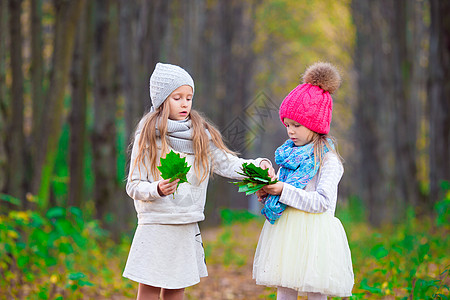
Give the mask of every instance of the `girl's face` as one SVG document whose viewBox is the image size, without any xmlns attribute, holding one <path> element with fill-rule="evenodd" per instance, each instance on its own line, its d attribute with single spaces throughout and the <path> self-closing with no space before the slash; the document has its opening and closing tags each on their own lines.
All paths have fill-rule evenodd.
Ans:
<svg viewBox="0 0 450 300">
<path fill-rule="evenodd" d="M 289 138 L 293 141 L 296 146 L 302 146 L 307 144 L 311 142 L 314 134 L 311 130 L 303 126 L 297 122 L 293 120 L 286 118 L 284 118 L 284 123 L 286 127 Z"/>
<path fill-rule="evenodd" d="M 189 114 L 191 110 L 192 104 L 193 91 L 192 87 L 187 85 L 183 85 L 173 91 L 169 96 L 167 101 L 169 102 L 169 118 L 172 120 L 184 120 Z"/>
</svg>

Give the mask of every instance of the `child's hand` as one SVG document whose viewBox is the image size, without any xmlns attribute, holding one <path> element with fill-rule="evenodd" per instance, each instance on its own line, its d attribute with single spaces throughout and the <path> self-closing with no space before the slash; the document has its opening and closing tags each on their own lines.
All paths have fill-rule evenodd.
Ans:
<svg viewBox="0 0 450 300">
<path fill-rule="evenodd" d="M 280 181 L 276 183 L 271 185 L 267 185 L 262 188 L 266 193 L 273 195 L 280 195 L 283 189 L 284 183 Z"/>
<path fill-rule="evenodd" d="M 267 192 L 266 192 L 262 189 L 261 189 L 257 191 L 256 194 L 258 198 L 259 203 L 260 202 L 263 202 L 264 201 L 263 197 L 264 198 L 268 195 Z"/>
<path fill-rule="evenodd" d="M 271 164 L 266 160 L 262 160 L 260 163 L 259 167 L 261 167 L 263 169 L 268 169 L 268 175 L 273 179 L 274 179 L 276 175 L 275 176 L 275 171 Z"/>
<path fill-rule="evenodd" d="M 177 185 L 177 183 L 181 180 L 177 179 L 173 182 L 169 182 L 170 180 L 171 179 L 167 179 L 165 180 L 161 180 L 158 184 L 158 192 L 160 195 L 161 196 L 166 196 L 172 194 L 176 191 Z"/>
</svg>

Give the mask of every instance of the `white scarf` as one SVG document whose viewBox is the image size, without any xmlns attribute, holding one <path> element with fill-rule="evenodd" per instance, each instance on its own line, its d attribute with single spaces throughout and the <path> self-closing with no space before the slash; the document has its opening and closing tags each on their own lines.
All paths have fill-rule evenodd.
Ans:
<svg viewBox="0 0 450 300">
<path fill-rule="evenodd" d="M 192 141 L 193 133 L 192 122 L 189 117 L 185 119 L 179 121 L 175 120 L 167 119 L 167 130 L 166 137 L 170 146 L 176 151 L 189 154 L 194 154 L 193 142 Z M 141 130 L 146 118 L 142 118 L 144 119 L 140 123 L 139 128 L 136 132 L 137 135 Z M 156 136 L 160 137 L 160 132 L 156 126 Z M 211 135 L 207 129 L 205 129 L 210 141 L 211 139 Z"/>
</svg>

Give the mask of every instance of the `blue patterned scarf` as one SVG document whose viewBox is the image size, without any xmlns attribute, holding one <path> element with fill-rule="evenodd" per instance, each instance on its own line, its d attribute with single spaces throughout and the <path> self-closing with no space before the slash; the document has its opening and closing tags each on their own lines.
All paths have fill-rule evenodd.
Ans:
<svg viewBox="0 0 450 300">
<path fill-rule="evenodd" d="M 278 180 L 292 185 L 297 188 L 303 189 L 316 174 L 319 168 L 319 163 L 315 164 L 314 155 L 314 147 L 312 142 L 303 146 L 295 146 L 294 142 L 289 139 L 275 151 L 275 162 L 281 167 Z M 266 200 L 263 208 L 261 212 L 272 225 L 281 215 L 286 208 L 285 204 L 279 202 L 280 195 L 269 195 Z M 323 155 L 329 151 L 325 146 Z M 333 147 L 332 142 L 331 145 Z"/>
</svg>

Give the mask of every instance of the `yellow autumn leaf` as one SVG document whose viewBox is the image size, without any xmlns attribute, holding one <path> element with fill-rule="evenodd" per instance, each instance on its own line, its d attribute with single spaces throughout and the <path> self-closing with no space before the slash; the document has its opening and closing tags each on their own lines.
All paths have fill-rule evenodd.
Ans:
<svg viewBox="0 0 450 300">
<path fill-rule="evenodd" d="M 51 283 L 55 284 L 58 280 L 58 276 L 54 274 L 52 276 L 51 274 L 50 281 Z"/>
<path fill-rule="evenodd" d="M 16 239 L 18 238 L 18 234 L 17 232 L 13 230 L 9 230 L 8 232 L 8 236 L 11 238 Z"/>
</svg>

